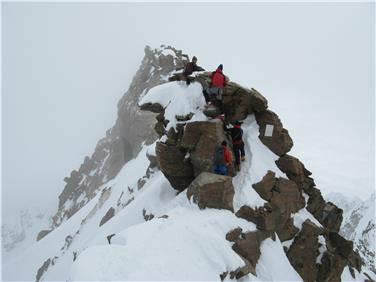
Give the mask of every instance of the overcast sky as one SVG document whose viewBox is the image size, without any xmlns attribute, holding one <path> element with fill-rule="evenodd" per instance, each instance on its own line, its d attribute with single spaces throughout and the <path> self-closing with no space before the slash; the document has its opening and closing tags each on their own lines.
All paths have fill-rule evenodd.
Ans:
<svg viewBox="0 0 376 282">
<path fill-rule="evenodd" d="M 312 172 L 318 186 L 323 192 L 334 191 L 365 197 L 374 190 L 374 138 L 375 134 L 374 67 L 374 3 L 252 3 L 230 4 L 166 3 L 162 4 L 142 3 L 90 4 L 2 3 L 2 197 L 5 214 L 27 206 L 57 207 L 57 197 L 64 187 L 63 178 L 79 167 L 85 155 L 91 155 L 97 142 L 115 122 L 117 102 L 126 90 L 142 59 L 144 46 L 172 45 L 192 56 L 197 55 L 199 65 L 212 70 L 221 62 L 224 66 L 224 72 L 233 80 L 258 90 L 269 100 L 270 109 L 278 113 L 282 121 L 294 139 L 295 145 L 291 153 L 299 157 Z"/>
</svg>

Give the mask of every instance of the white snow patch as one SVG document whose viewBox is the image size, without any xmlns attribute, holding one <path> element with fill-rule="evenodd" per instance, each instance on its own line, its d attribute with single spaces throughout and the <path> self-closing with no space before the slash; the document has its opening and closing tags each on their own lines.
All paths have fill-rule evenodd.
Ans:
<svg viewBox="0 0 376 282">
<path fill-rule="evenodd" d="M 206 103 L 202 91 L 202 87 L 200 83 L 193 82 L 188 87 L 185 82 L 179 81 L 176 82 L 171 82 L 162 84 L 152 88 L 148 92 L 140 101 L 139 105 L 147 103 L 158 103 L 165 108 L 165 119 L 170 120 L 165 130 L 168 130 L 172 127 L 176 128 L 177 121 L 175 117 L 177 115 L 187 115 L 192 112 L 194 115 L 191 121 L 206 121 L 207 117 L 201 112 Z"/>
<path fill-rule="evenodd" d="M 295 213 L 292 216 L 294 220 L 294 226 L 295 226 L 301 230 L 303 222 L 308 219 L 314 223 L 317 227 L 322 227 L 322 226 L 313 215 L 304 208 Z"/>
<path fill-rule="evenodd" d="M 257 263 L 256 268 L 256 273 L 258 278 L 263 281 L 302 281 L 302 279 L 294 269 L 289 262 L 283 250 L 281 243 L 276 235 L 276 240 L 274 241 L 270 238 L 265 239 L 261 244 L 260 249 L 261 255 Z"/>
</svg>

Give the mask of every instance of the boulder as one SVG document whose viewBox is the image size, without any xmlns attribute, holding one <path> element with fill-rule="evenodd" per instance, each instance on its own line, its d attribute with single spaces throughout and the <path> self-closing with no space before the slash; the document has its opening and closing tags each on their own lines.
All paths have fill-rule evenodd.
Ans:
<svg viewBox="0 0 376 282">
<path fill-rule="evenodd" d="M 253 187 L 260 196 L 262 198 L 267 201 L 271 201 L 270 200 L 272 197 L 273 193 L 272 191 L 275 186 L 276 182 L 275 173 L 271 171 L 268 171 L 261 181 L 255 184 L 253 184 Z"/>
<path fill-rule="evenodd" d="M 300 232 L 295 238 L 288 251 L 287 252 L 287 256 L 291 264 L 303 279 L 303 280 L 308 282 L 312 282 L 316 281 L 317 274 L 316 261 L 317 256 L 320 254 L 319 249 L 319 244 L 318 237 L 322 231 L 308 219 L 303 224 Z"/>
<path fill-rule="evenodd" d="M 339 232 L 340 227 L 343 219 L 343 210 L 339 208 L 331 202 L 326 202 L 322 196 L 320 191 L 316 188 L 312 188 L 312 192 L 309 197 L 307 205 L 307 209 L 320 223 L 330 231 Z"/>
<path fill-rule="evenodd" d="M 41 279 L 43 275 L 48 269 L 51 263 L 51 258 L 48 258 L 42 265 L 38 270 L 36 276 L 36 281 L 39 282 Z"/>
<path fill-rule="evenodd" d="M 282 213 L 286 213 L 290 214 L 298 211 L 305 206 L 305 199 L 301 194 L 297 186 L 293 181 L 280 177 L 276 181 L 272 197 L 270 201 L 272 207 L 273 207 L 274 211 L 276 206 Z"/>
<path fill-rule="evenodd" d="M 164 112 L 164 110 L 163 106 L 158 103 L 146 103 L 140 106 L 140 108 L 141 110 L 154 112 L 155 113 L 160 113 Z"/>
<path fill-rule="evenodd" d="M 234 188 L 232 184 L 232 177 L 224 176 L 206 172 L 204 172 L 197 176 L 188 188 L 187 192 L 187 196 L 189 199 L 193 198 L 193 201 L 198 204 L 200 209 L 207 208 L 225 209 L 233 211 L 233 206 Z"/>
<path fill-rule="evenodd" d="M 188 123 L 185 127 L 182 139 L 180 145 L 183 148 L 189 151 L 190 161 L 193 167 L 194 171 L 194 175 L 197 176 L 202 172 L 213 172 L 213 159 L 215 148 L 216 146 L 226 139 L 224 133 L 223 127 L 223 123 L 219 120 L 213 120 L 211 121 L 201 121 Z"/>
<path fill-rule="evenodd" d="M 271 151 L 280 156 L 285 154 L 290 151 L 293 145 L 293 142 L 286 129 L 284 129 L 282 124 L 277 114 L 269 110 L 258 112 L 255 113 L 256 120 L 259 126 L 259 138 L 264 145 L 268 147 Z"/>
<path fill-rule="evenodd" d="M 243 258 L 244 258 L 252 265 L 254 269 L 256 268 L 257 262 L 261 254 L 260 249 L 261 242 L 265 239 L 269 237 L 270 237 L 270 233 L 263 231 L 253 231 L 242 235 L 242 238 L 236 241 L 232 247 L 233 250 L 239 255 Z"/>
<path fill-rule="evenodd" d="M 299 231 L 299 229 L 298 228 L 294 226 L 292 217 L 291 219 L 290 217 L 286 222 L 284 226 L 276 231 L 277 234 L 281 242 L 282 242 L 293 239 L 295 236 Z"/>
<path fill-rule="evenodd" d="M 242 232 L 242 228 L 239 227 L 230 231 L 226 234 L 226 240 L 233 242 L 234 242 L 238 239 Z"/>
<path fill-rule="evenodd" d="M 41 230 L 38 234 L 36 240 L 38 241 L 40 240 L 50 233 L 52 230 Z"/>
<path fill-rule="evenodd" d="M 236 213 L 235 215 L 240 218 L 242 218 L 250 222 L 252 222 L 256 224 L 256 226 L 259 219 L 259 215 L 260 216 L 258 212 L 249 206 L 243 205 Z"/>
<path fill-rule="evenodd" d="M 298 159 L 292 156 L 288 155 L 282 155 L 277 161 L 276 159 L 276 164 L 280 170 L 286 174 L 289 179 L 293 181 L 297 184 L 299 189 L 305 191 L 309 195 L 311 194 L 311 190 L 315 185 L 314 180 L 310 176 L 311 174 Z"/>
<path fill-rule="evenodd" d="M 341 278 L 342 273 L 346 265 L 346 260 L 340 256 L 326 251 L 323 255 L 321 259 L 321 264 L 318 264 L 318 268 L 317 277 L 316 281 L 321 282 L 325 282 L 329 281 L 338 282 L 342 281 Z"/>
<path fill-rule="evenodd" d="M 189 160 L 185 158 L 187 152 L 180 149 L 176 146 L 169 146 L 160 142 L 156 143 L 156 152 L 158 160 L 159 166 L 162 172 L 169 181 L 173 188 L 177 190 L 182 191 L 187 188 L 194 178 L 193 166 Z"/>
<path fill-rule="evenodd" d="M 102 219 L 101 220 L 99 224 L 99 227 L 103 225 L 115 215 L 115 210 L 112 206 L 106 213 Z"/>
</svg>

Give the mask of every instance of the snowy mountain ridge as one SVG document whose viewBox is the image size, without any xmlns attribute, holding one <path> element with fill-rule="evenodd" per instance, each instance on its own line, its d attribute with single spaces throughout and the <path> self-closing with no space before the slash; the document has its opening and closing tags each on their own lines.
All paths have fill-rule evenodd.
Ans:
<svg viewBox="0 0 376 282">
<path fill-rule="evenodd" d="M 342 210 L 325 200 L 315 185 L 310 173 L 298 159 L 286 154 L 294 144 L 276 114 L 268 109 L 266 99 L 254 89 L 247 89 L 233 82 L 229 83 L 224 94 L 225 122 L 217 118 L 217 109 L 208 109 L 202 93 L 209 83 L 209 74 L 204 72 L 194 76 L 189 87 L 174 74 L 189 58 L 171 46 L 153 50 L 147 47 L 143 61 L 128 90 L 118 105 L 118 119 L 114 126 L 98 144 L 92 158 L 87 157 L 78 171 L 73 171 L 61 195 L 59 206 L 49 233 L 28 248 L 23 253 L 8 260 L 4 267 L 3 279 L 8 280 L 195 280 L 306 281 L 327 281 L 331 280 L 360 281 L 367 279 L 361 266 L 360 260 L 351 243 L 337 234 L 342 221 Z M 226 176 L 212 174 L 212 158 L 214 145 L 228 138 L 223 129 L 223 122 L 230 124 L 236 120 L 243 120 L 244 140 L 247 157 L 239 173 Z M 271 136 L 265 136 L 266 126 L 273 127 Z"/>
</svg>

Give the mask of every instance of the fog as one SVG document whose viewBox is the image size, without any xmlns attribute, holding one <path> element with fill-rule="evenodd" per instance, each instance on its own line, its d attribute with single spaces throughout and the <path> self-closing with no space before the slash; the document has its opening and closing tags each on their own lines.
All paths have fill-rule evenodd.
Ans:
<svg viewBox="0 0 376 282">
<path fill-rule="evenodd" d="M 117 115 L 117 102 L 125 92 L 142 59 L 144 46 L 149 45 L 154 48 L 162 44 L 171 45 L 198 59 L 198 64 L 207 69 L 213 69 L 222 62 L 225 74 L 235 81 L 258 90 L 268 99 L 270 108 L 277 113 L 292 136 L 295 144 L 291 154 L 298 156 L 313 173 L 317 185 L 323 192 L 336 191 L 365 198 L 374 190 L 375 119 L 374 82 L 374 3 L 368 3 L 180 3 L 115 3 L 111 4 L 89 3 L 2 3 L 2 203 L 4 215 L 28 206 L 57 207 L 57 197 L 64 187 L 63 178 L 79 167 L 85 155 L 91 155 L 97 142 L 114 123 Z"/>
</svg>

